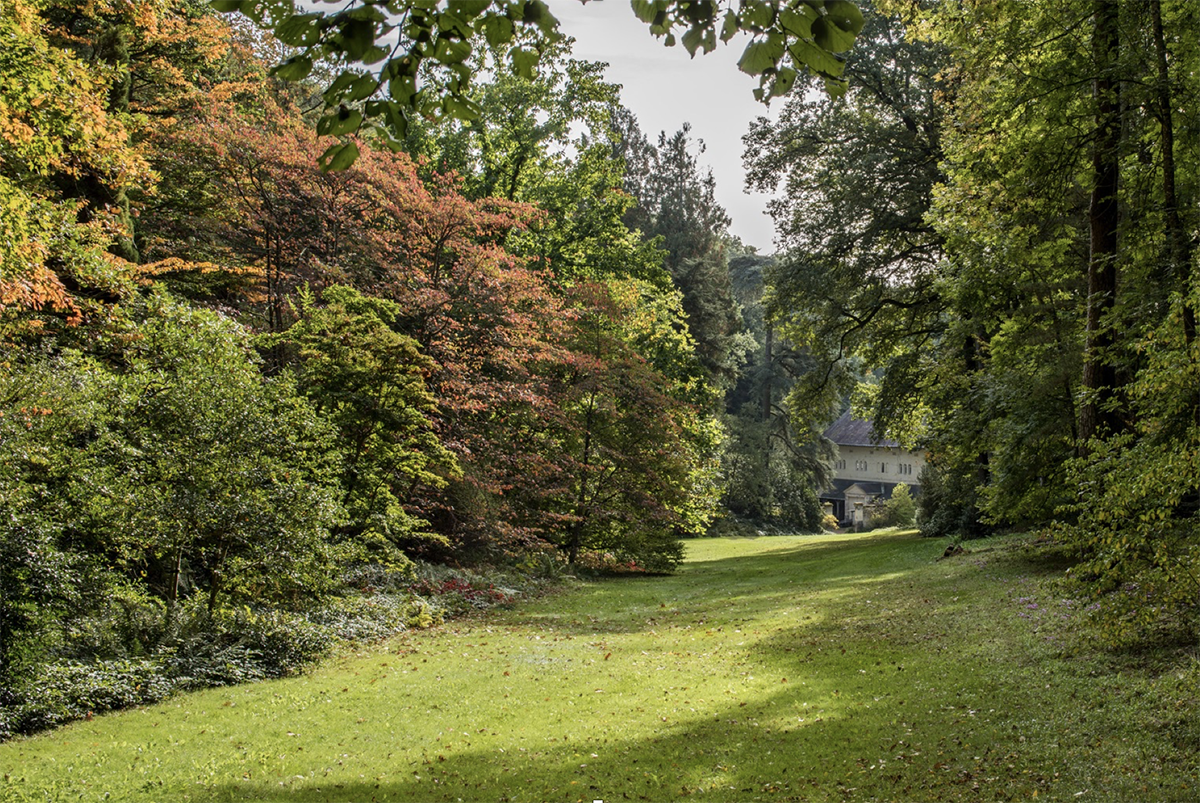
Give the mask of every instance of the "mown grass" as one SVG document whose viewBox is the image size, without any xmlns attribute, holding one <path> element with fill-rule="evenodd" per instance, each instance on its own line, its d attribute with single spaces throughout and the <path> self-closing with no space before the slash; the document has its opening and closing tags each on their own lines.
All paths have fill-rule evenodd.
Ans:
<svg viewBox="0 0 1200 803">
<path fill-rule="evenodd" d="M 181 696 L 158 706 L 106 716 L 0 747 L 0 800 L 306 801 L 849 800 L 1196 800 L 1200 798 L 1200 727 L 1196 711 L 1200 673 L 1194 656 L 1172 649 L 1134 656 L 1103 652 L 1085 639 L 1082 605 L 1068 596 L 1057 557 L 1025 548 L 1022 538 L 990 543 L 975 553 L 938 561 L 946 543 L 894 534 L 703 540 L 689 543 L 689 560 L 677 575 L 592 582 L 509 611 L 400 639 L 338 660 L 305 677 Z"/>
</svg>

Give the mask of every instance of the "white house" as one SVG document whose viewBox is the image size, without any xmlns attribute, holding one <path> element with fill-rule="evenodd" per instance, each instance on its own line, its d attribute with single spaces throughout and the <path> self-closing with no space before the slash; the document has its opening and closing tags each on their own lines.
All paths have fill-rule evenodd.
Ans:
<svg viewBox="0 0 1200 803">
<path fill-rule="evenodd" d="M 833 484 L 819 496 L 822 502 L 831 505 L 833 514 L 845 525 L 868 524 L 870 507 L 873 503 L 890 498 L 893 489 L 900 483 L 907 484 L 915 497 L 919 491 L 919 477 L 926 462 L 923 453 L 906 449 L 891 439 L 876 440 L 871 437 L 872 422 L 856 419 L 848 411 L 824 431 L 823 435 L 837 446 Z"/>
</svg>

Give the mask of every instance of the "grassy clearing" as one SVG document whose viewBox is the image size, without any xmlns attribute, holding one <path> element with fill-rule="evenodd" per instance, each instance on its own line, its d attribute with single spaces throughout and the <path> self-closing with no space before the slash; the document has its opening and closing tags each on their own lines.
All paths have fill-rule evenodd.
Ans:
<svg viewBox="0 0 1200 803">
<path fill-rule="evenodd" d="M 987 544 L 989 550 L 937 562 L 945 543 L 896 534 L 703 540 L 689 544 L 689 559 L 677 576 L 593 582 L 508 612 L 400 639 L 329 664 L 307 677 L 193 694 L 0 746 L 1 800 L 297 801 L 383 801 L 770 800 L 1200 800 L 1199 670 L 1195 658 L 1170 649 L 1134 658 L 1095 651 L 1081 637 L 1082 605 L 1064 595 L 1060 563 L 1013 540 Z"/>
</svg>

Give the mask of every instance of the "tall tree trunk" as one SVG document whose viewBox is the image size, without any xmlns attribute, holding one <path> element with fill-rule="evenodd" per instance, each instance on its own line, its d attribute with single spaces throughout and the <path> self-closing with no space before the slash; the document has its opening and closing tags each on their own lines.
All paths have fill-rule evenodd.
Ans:
<svg viewBox="0 0 1200 803">
<path fill-rule="evenodd" d="M 1190 254 L 1191 244 L 1181 222 L 1176 187 L 1176 172 L 1174 154 L 1174 134 L 1172 98 L 1169 76 L 1168 56 L 1161 14 L 1161 0 L 1149 0 L 1157 66 L 1157 111 L 1161 128 L 1162 187 L 1165 218 L 1165 231 L 1168 257 L 1172 275 L 1184 297 L 1183 312 L 1183 325 L 1186 344 L 1190 347 L 1196 336 L 1196 313 L 1188 298 L 1191 283 Z"/>
<path fill-rule="evenodd" d="M 595 390 L 590 395 L 585 420 L 578 495 L 576 505 L 576 521 L 572 524 L 568 546 L 568 563 L 572 565 L 576 563 L 582 544 L 583 529 L 587 521 L 586 509 L 587 505 L 587 489 L 590 473 L 591 440 L 596 397 Z"/>
<path fill-rule="evenodd" d="M 763 368 L 764 374 L 761 392 L 761 422 L 766 423 L 770 422 L 772 416 L 773 400 L 772 392 L 773 378 L 773 325 L 767 320 L 765 331 L 764 356 Z"/>
<path fill-rule="evenodd" d="M 1084 451 L 1088 439 L 1117 431 L 1120 418 L 1111 407 L 1117 393 L 1117 378 L 1111 352 L 1114 342 L 1111 325 L 1105 318 L 1115 305 L 1117 289 L 1118 201 L 1120 122 L 1117 83 L 1114 79 L 1119 45 L 1119 4 L 1114 0 L 1095 0 L 1093 49 L 1094 65 L 1093 95 L 1095 100 L 1096 130 L 1092 161 L 1093 183 L 1088 216 L 1090 249 L 1087 273 L 1087 316 L 1082 388 L 1084 396 L 1080 409 L 1079 434 Z"/>
</svg>

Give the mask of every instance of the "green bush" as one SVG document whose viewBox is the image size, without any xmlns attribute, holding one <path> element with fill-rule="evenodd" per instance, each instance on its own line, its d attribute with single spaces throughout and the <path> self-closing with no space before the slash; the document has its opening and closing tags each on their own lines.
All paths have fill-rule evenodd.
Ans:
<svg viewBox="0 0 1200 803">
<path fill-rule="evenodd" d="M 916 516 L 916 504 L 907 485 L 902 483 L 893 488 L 891 497 L 884 503 L 882 520 L 879 526 L 910 527 L 914 524 Z"/>
<path fill-rule="evenodd" d="M 32 732 L 86 717 L 93 713 L 155 702 L 164 698 L 177 688 L 175 681 L 164 673 L 162 664 L 158 660 L 142 659 L 122 659 L 83 663 L 71 662 L 42 666 L 36 679 L 27 681 L 15 691 L 16 703 L 0 713 L 0 729 L 8 728 L 10 732 L 1 736 Z"/>
</svg>

